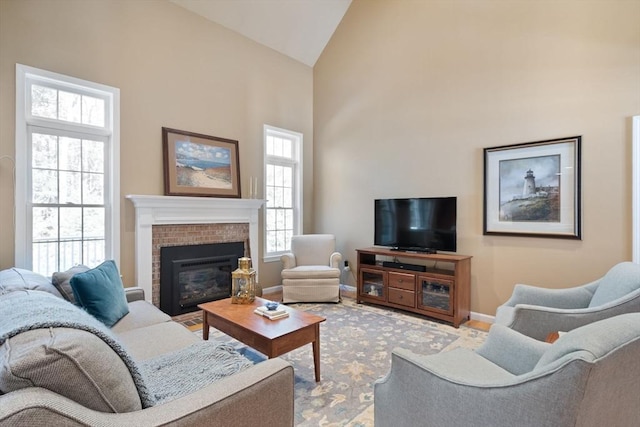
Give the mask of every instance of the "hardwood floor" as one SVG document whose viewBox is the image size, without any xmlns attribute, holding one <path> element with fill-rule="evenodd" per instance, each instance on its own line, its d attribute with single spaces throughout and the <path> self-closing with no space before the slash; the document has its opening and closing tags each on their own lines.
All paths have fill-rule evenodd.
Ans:
<svg viewBox="0 0 640 427">
<path fill-rule="evenodd" d="M 200 310 L 193 312 L 173 317 L 173 320 L 182 324 L 191 330 L 197 330 L 201 328 L 202 322 L 202 316 Z M 274 301 L 282 301 L 282 293 L 280 288 L 267 288 L 261 297 Z M 484 331 L 488 331 L 491 325 L 488 323 L 475 320 L 469 320 L 463 324 L 471 328 Z M 341 288 L 341 295 L 343 298 L 356 299 L 356 292 L 354 288 L 342 285 Z"/>
</svg>

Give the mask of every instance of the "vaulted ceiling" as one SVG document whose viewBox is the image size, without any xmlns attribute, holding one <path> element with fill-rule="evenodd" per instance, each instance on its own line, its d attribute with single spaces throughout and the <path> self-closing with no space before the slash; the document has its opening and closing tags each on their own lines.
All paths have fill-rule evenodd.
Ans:
<svg viewBox="0 0 640 427">
<path fill-rule="evenodd" d="M 311 67 L 315 64 L 353 0 L 169 0 L 175 4 L 185 8 L 223 26 L 239 33 L 257 42 L 295 59 Z"/>
</svg>

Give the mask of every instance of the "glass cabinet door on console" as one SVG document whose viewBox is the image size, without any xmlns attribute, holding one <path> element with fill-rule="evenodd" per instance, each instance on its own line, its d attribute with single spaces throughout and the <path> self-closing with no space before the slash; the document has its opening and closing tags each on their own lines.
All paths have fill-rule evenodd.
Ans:
<svg viewBox="0 0 640 427">
<path fill-rule="evenodd" d="M 376 298 L 383 301 L 386 300 L 386 287 L 385 285 L 387 272 L 378 270 L 362 268 L 360 271 L 360 294 L 364 296 Z"/>
<path fill-rule="evenodd" d="M 441 312 L 447 314 L 453 314 L 454 301 L 453 300 L 454 291 L 453 282 L 448 280 L 427 276 L 418 276 L 419 285 L 418 308 L 433 311 Z"/>
</svg>

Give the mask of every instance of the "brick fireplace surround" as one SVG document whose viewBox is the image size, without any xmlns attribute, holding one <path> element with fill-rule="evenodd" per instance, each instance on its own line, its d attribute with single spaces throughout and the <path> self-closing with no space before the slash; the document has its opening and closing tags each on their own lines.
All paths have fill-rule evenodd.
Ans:
<svg viewBox="0 0 640 427">
<path fill-rule="evenodd" d="M 125 197 L 132 202 L 135 208 L 135 253 L 136 285 L 144 289 L 146 299 L 159 307 L 160 279 L 160 248 L 166 246 L 232 242 L 240 241 L 245 243 L 245 253 L 257 258 L 259 253 L 258 236 L 258 212 L 264 201 L 257 199 L 231 199 L 196 197 L 129 195 Z M 253 267 L 258 275 L 258 262 L 253 262 Z"/>
<path fill-rule="evenodd" d="M 247 248 L 249 240 L 249 224 L 197 224 L 175 225 L 153 225 L 152 230 L 152 300 L 153 305 L 160 306 L 160 252 L 161 247 L 176 246 L 197 245 L 202 244 L 236 242 L 243 242 L 245 246 L 245 256 L 249 255 Z"/>
</svg>

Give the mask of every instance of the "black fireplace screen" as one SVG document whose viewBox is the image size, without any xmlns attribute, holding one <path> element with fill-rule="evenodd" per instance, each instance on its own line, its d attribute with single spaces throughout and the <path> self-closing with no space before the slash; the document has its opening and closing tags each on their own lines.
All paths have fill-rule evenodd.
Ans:
<svg viewBox="0 0 640 427">
<path fill-rule="evenodd" d="M 160 308 L 169 315 L 177 315 L 197 310 L 197 305 L 206 302 L 230 297 L 231 290 L 231 274 L 238 266 L 238 258 L 244 255 L 244 244 L 240 242 L 227 243 L 165 247 L 161 248 L 160 289 Z"/>
</svg>

